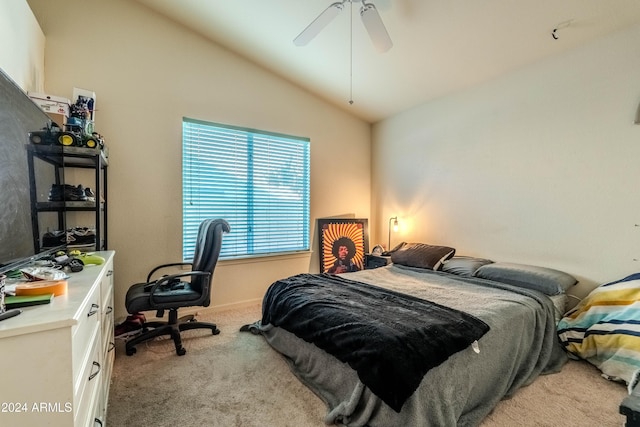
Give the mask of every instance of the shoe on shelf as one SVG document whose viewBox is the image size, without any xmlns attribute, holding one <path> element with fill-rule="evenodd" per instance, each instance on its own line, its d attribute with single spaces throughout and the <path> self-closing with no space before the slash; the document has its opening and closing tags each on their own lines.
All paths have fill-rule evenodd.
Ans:
<svg viewBox="0 0 640 427">
<path fill-rule="evenodd" d="M 56 230 L 52 231 L 48 231 L 43 234 L 42 239 L 42 247 L 56 247 L 67 243 L 67 233 L 62 230 Z"/>
<path fill-rule="evenodd" d="M 77 187 L 69 186 L 65 189 L 65 201 L 86 201 L 87 197 L 85 193 L 85 190 L 82 185 L 78 185 Z"/>
<path fill-rule="evenodd" d="M 90 228 L 86 227 L 77 227 L 67 230 L 66 236 L 68 247 L 78 247 L 96 245 L 96 240 L 95 229 Z"/>
<path fill-rule="evenodd" d="M 85 194 L 85 190 L 82 185 L 74 186 L 67 184 L 53 184 L 50 190 L 49 195 L 49 201 L 87 201 L 87 195 Z"/>
<path fill-rule="evenodd" d="M 64 199 L 64 185 L 53 184 L 49 192 L 48 200 L 51 201 L 63 201 Z"/>
<path fill-rule="evenodd" d="M 42 239 L 42 247 L 54 247 L 66 244 L 69 248 L 78 247 L 95 246 L 96 240 L 95 229 L 86 227 L 75 227 L 64 231 L 60 230 L 48 231 L 43 234 Z"/>
<path fill-rule="evenodd" d="M 84 193 L 87 201 L 94 202 L 96 201 L 95 194 L 91 188 L 88 187 L 84 189 Z"/>
</svg>

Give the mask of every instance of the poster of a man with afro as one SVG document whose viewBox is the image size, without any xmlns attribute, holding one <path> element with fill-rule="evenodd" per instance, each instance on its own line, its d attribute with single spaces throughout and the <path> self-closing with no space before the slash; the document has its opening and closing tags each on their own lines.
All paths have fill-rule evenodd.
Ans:
<svg viewBox="0 0 640 427">
<path fill-rule="evenodd" d="M 321 271 L 331 274 L 338 274 L 362 270 L 364 267 L 364 256 L 367 250 L 367 220 L 341 220 L 337 219 L 335 220 L 319 220 L 320 239 L 321 249 Z"/>
</svg>

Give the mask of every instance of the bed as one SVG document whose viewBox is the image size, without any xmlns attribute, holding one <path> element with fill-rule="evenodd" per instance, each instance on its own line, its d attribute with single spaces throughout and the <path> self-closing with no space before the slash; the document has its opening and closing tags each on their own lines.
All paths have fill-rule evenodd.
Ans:
<svg viewBox="0 0 640 427">
<path fill-rule="evenodd" d="M 454 257 L 452 252 L 442 251 L 425 262 L 424 250 L 395 256 L 393 265 L 334 276 L 323 274 L 302 274 L 274 282 L 264 296 L 262 320 L 246 327 L 262 335 L 273 348 L 284 356 L 294 374 L 326 403 L 328 410 L 324 423 L 351 426 L 390 426 L 409 425 L 432 426 L 476 426 L 503 399 L 542 374 L 558 372 L 568 359 L 556 336 L 556 325 L 565 290 L 577 282 L 565 273 L 535 267 L 501 263 L 470 257 Z M 424 321 L 426 314 L 435 320 Z"/>
</svg>

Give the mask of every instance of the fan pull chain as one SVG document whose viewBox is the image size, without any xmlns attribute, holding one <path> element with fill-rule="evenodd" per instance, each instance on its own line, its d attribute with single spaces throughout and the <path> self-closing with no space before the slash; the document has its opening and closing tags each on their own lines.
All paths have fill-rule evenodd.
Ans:
<svg viewBox="0 0 640 427">
<path fill-rule="evenodd" d="M 350 84 L 349 105 L 353 105 L 354 101 L 353 100 L 353 2 L 350 2 L 350 31 L 349 29 L 350 35 Z"/>
</svg>

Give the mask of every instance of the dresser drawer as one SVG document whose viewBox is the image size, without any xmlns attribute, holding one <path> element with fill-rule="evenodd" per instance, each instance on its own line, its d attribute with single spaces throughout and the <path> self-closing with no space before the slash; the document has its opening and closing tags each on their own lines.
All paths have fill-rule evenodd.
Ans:
<svg viewBox="0 0 640 427">
<path fill-rule="evenodd" d="M 100 287 L 94 286 L 78 312 L 77 324 L 73 327 L 72 336 L 72 351 L 73 383 L 77 386 L 81 380 L 79 378 L 80 371 L 84 368 L 84 364 L 87 358 L 87 353 L 91 347 L 93 341 L 99 332 L 100 322 L 102 314 L 100 303 Z"/>
<path fill-rule="evenodd" d="M 107 419 L 107 410 L 108 400 L 111 383 L 111 376 L 115 359 L 115 343 L 112 341 L 107 344 L 107 351 L 103 355 L 103 364 L 101 390 L 101 396 L 99 400 L 101 402 L 99 414 L 97 418 L 104 423 L 101 425 L 107 425 L 103 422 Z M 99 423 L 95 424 L 99 426 Z"/>
<path fill-rule="evenodd" d="M 114 332 L 114 321 L 113 292 L 106 297 L 107 298 L 102 300 L 101 306 L 102 310 L 100 322 L 101 322 L 101 334 L 103 341 L 103 347 L 109 342 L 113 342 Z"/>
<path fill-rule="evenodd" d="M 88 356 L 80 372 L 78 387 L 74 397 L 74 405 L 75 409 L 74 426 L 87 426 L 92 425 L 91 423 L 95 413 L 95 409 L 101 391 L 100 387 L 103 376 L 103 364 L 101 354 L 102 348 L 100 340 L 96 333 L 90 347 L 87 352 Z"/>
<path fill-rule="evenodd" d="M 105 267 L 105 272 L 101 279 L 101 296 L 102 302 L 109 298 L 109 296 L 113 295 L 113 262 L 109 261 Z"/>
</svg>

